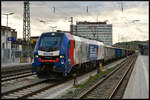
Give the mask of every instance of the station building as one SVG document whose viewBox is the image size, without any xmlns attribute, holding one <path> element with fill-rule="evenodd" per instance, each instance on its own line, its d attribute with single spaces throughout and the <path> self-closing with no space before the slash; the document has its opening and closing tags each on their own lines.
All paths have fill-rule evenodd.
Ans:
<svg viewBox="0 0 150 100">
<path fill-rule="evenodd" d="M 16 33 L 15 29 L 9 28 L 11 27 L 1 26 L 1 58 L 4 57 L 4 54 L 7 54 L 8 58 L 12 57 L 11 56 L 11 52 L 12 48 L 15 48 L 15 45 L 12 43 L 16 41 L 17 37 L 17 31 Z M 8 30 L 8 39 L 7 37 L 8 43 L 7 41 L 8 45 L 8 49 L 6 49 L 6 36 Z"/>
<path fill-rule="evenodd" d="M 13 48 L 14 44 L 13 46 L 12 42 L 15 42 L 17 38 L 17 31 L 16 33 L 15 29 L 9 28 L 11 27 L 1 26 L 1 48 L 6 48 L 6 39 L 7 29 L 8 31 L 8 40 L 7 38 L 8 42 L 8 47 L 9 49 Z"/>
<path fill-rule="evenodd" d="M 21 42 L 20 44 L 17 38 L 17 31 L 14 29 L 10 27 L 5 26 L 1 26 L 1 58 L 3 60 L 1 60 L 3 64 L 3 62 L 7 62 L 7 60 L 12 58 L 12 56 L 16 56 L 19 52 L 20 53 L 21 50 L 22 52 L 22 47 Z M 6 48 L 6 37 L 8 31 L 7 46 L 9 48 Z"/>
<path fill-rule="evenodd" d="M 96 39 L 96 40 L 104 42 L 105 45 L 112 45 L 112 24 L 108 24 L 105 22 L 89 22 L 86 21 L 82 22 L 77 22 L 76 25 L 72 25 L 71 28 L 70 28 L 73 35 L 81 36 L 87 38 Z"/>
<path fill-rule="evenodd" d="M 146 41 L 142 43 L 138 43 L 138 46 L 141 54 L 144 55 L 149 55 L 149 41 Z"/>
</svg>

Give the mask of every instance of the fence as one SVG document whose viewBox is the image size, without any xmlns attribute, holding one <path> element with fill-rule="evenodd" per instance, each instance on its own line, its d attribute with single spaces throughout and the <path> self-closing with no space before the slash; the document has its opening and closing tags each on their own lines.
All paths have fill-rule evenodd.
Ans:
<svg viewBox="0 0 150 100">
<path fill-rule="evenodd" d="M 1 51 L 1 63 L 3 64 L 16 63 L 31 63 L 32 61 L 32 57 L 23 57 L 23 51 L 17 50 L 14 48 L 13 47 L 10 51 L 10 49 L 2 48 Z"/>
<path fill-rule="evenodd" d="M 2 63 L 4 63 L 8 62 L 8 60 L 10 57 L 10 49 L 9 49 L 3 48 L 5 49 L 1 49 L 1 57 Z"/>
</svg>

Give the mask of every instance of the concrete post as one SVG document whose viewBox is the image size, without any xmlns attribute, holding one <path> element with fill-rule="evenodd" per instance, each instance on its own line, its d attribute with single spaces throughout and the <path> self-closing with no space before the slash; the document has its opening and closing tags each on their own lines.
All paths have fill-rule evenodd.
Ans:
<svg viewBox="0 0 150 100">
<path fill-rule="evenodd" d="M 99 61 L 97 69 L 97 73 L 99 73 L 103 71 L 102 68 L 102 63 L 100 62 Z"/>
<path fill-rule="evenodd" d="M 19 57 L 19 63 L 21 63 L 21 57 Z"/>
<path fill-rule="evenodd" d="M 77 78 L 77 74 L 75 72 L 73 75 L 74 81 L 73 86 L 77 86 L 78 85 Z"/>
<path fill-rule="evenodd" d="M 104 71 L 102 69 L 102 63 L 99 63 L 99 68 L 100 72 Z"/>
<path fill-rule="evenodd" d="M 31 63 L 31 57 L 29 57 L 29 63 Z"/>
</svg>

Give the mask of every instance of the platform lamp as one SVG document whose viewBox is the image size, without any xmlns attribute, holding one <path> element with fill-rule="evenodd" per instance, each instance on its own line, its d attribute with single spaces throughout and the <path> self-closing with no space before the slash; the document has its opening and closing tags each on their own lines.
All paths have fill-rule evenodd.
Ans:
<svg viewBox="0 0 150 100">
<path fill-rule="evenodd" d="M 15 13 L 11 12 L 10 13 L 2 14 L 7 16 L 7 28 L 8 28 L 8 15 L 11 15 Z M 8 29 L 7 29 L 6 38 L 6 48 L 8 48 Z"/>
</svg>

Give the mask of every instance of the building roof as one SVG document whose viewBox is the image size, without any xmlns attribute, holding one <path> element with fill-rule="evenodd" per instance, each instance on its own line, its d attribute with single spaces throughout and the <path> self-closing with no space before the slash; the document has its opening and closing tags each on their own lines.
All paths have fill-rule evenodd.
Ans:
<svg viewBox="0 0 150 100">
<path fill-rule="evenodd" d="M 56 30 L 56 32 L 63 32 L 70 33 L 70 31 L 68 31 Z"/>
<path fill-rule="evenodd" d="M 1 26 L 1 29 L 4 30 L 8 29 L 9 31 L 16 32 L 16 29 L 14 29 L 10 27 L 5 26 Z"/>
<path fill-rule="evenodd" d="M 89 22 L 86 21 L 82 22 L 77 22 L 77 24 L 108 24 L 105 22 Z"/>
<path fill-rule="evenodd" d="M 138 43 L 138 45 L 149 46 L 149 42 L 147 41 L 148 42 Z"/>
</svg>

